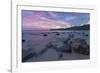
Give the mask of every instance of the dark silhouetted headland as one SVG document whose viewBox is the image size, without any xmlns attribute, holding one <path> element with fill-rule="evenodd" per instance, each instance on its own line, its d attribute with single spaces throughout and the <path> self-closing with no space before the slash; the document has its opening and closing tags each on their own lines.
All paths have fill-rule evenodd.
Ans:
<svg viewBox="0 0 100 73">
<path fill-rule="evenodd" d="M 68 28 L 64 28 L 54 29 L 50 29 L 53 30 L 89 30 L 90 29 L 90 25 L 88 24 L 84 24 L 86 25 L 79 26 L 75 26 Z"/>
</svg>

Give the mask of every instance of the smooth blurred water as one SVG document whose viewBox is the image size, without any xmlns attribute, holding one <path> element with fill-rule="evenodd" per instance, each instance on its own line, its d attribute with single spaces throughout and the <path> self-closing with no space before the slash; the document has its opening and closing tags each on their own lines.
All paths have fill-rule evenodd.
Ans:
<svg viewBox="0 0 100 73">
<path fill-rule="evenodd" d="M 69 38 L 80 38 L 85 39 L 88 45 L 89 45 L 90 41 L 89 43 L 90 39 L 90 32 L 88 31 L 30 31 L 26 30 L 28 31 L 24 31 L 23 30 L 22 39 L 26 41 L 24 42 L 22 42 L 22 47 L 24 51 L 28 51 L 24 54 L 28 54 L 26 53 L 30 50 L 36 53 L 38 53 L 42 51 L 48 44 L 48 43 L 52 42 L 50 43 L 55 43 L 59 44 L 60 47 L 62 42 L 63 41 Z M 44 60 L 42 61 L 47 60 L 53 60 L 57 58 L 57 52 L 53 51 L 55 50 L 50 49 L 50 51 L 47 50 L 46 54 L 45 52 L 45 57 L 44 58 L 42 57 L 38 58 L 38 61 Z M 29 60 L 31 61 L 35 61 L 36 60 L 37 62 L 36 58 L 34 59 Z M 53 57 L 52 55 L 53 53 Z"/>
</svg>

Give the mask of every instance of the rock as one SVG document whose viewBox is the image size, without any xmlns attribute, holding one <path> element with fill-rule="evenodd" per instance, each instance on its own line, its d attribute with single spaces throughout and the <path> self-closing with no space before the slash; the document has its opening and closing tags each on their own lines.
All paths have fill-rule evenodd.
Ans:
<svg viewBox="0 0 100 73">
<path fill-rule="evenodd" d="M 59 53 L 59 58 L 57 59 L 61 59 L 63 56 L 62 52 L 60 55 Z"/>
<path fill-rule="evenodd" d="M 52 48 L 53 46 L 53 45 L 50 41 L 46 46 L 45 48 Z"/>
<path fill-rule="evenodd" d="M 69 44 L 68 43 L 71 39 L 72 38 L 68 38 L 62 42 L 65 44 Z"/>
<path fill-rule="evenodd" d="M 87 43 L 85 39 L 80 38 L 76 38 L 72 40 L 71 46 L 72 50 L 76 52 L 77 53 L 84 54 L 85 55 L 89 55 L 90 51 L 89 49 L 89 45 Z"/>
<path fill-rule="evenodd" d="M 68 37 L 70 38 L 74 38 L 74 34 L 71 33 L 71 35 L 70 33 Z"/>
<path fill-rule="evenodd" d="M 84 36 L 88 37 L 90 35 L 86 34 Z"/>
<path fill-rule="evenodd" d="M 62 41 L 54 41 L 50 44 L 52 45 L 51 49 L 52 48 L 58 52 L 68 53 L 72 53 L 72 52 L 71 48 L 69 44 L 68 45 L 66 41 L 66 43 Z"/>
<path fill-rule="evenodd" d="M 32 48 L 27 49 L 29 50 L 22 49 L 22 62 L 26 62 L 27 61 L 33 57 L 37 57 L 37 53 L 34 52 Z"/>
<path fill-rule="evenodd" d="M 69 45 L 70 45 L 72 41 L 70 41 L 74 38 L 74 34 L 69 34 L 67 39 L 63 41 L 64 44 Z"/>
<path fill-rule="evenodd" d="M 48 34 L 44 34 L 42 35 L 46 37 L 47 35 Z"/>
<path fill-rule="evenodd" d="M 24 43 L 25 41 L 23 38 L 22 42 Z"/>
<path fill-rule="evenodd" d="M 25 62 L 33 57 L 37 57 L 37 54 L 35 53 L 31 53 L 26 56 L 22 58 L 22 62 Z"/>
<path fill-rule="evenodd" d="M 60 35 L 60 33 L 56 32 L 56 35 Z"/>
</svg>

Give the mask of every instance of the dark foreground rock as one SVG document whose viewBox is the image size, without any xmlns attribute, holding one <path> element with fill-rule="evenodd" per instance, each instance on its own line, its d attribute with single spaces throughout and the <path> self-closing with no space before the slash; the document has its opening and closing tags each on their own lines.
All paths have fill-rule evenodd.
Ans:
<svg viewBox="0 0 100 73">
<path fill-rule="evenodd" d="M 22 49 L 22 62 L 26 62 L 27 61 L 31 58 L 33 57 L 37 57 L 37 53 L 32 50 L 32 48 L 27 49 L 29 50 Z"/>
<path fill-rule="evenodd" d="M 73 50 L 74 51 L 77 53 L 84 54 L 85 55 L 89 55 L 90 53 L 89 45 L 87 43 L 85 39 L 77 38 L 76 38 L 72 40 L 71 47 Z"/>
</svg>

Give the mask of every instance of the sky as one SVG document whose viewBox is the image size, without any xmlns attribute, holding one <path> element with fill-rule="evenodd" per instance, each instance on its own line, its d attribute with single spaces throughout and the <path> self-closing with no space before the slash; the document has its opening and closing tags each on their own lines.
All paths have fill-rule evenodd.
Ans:
<svg viewBox="0 0 100 73">
<path fill-rule="evenodd" d="M 48 11 L 41 11 L 27 10 L 22 10 L 22 25 L 23 29 L 34 29 L 32 30 L 45 29 L 43 30 L 47 29 L 51 29 L 64 28 L 68 28 L 74 26 L 78 26 L 83 25 L 89 23 L 90 19 L 90 14 L 88 13 L 81 13 L 77 12 L 79 13 L 71 12 L 62 12 Z"/>
</svg>

